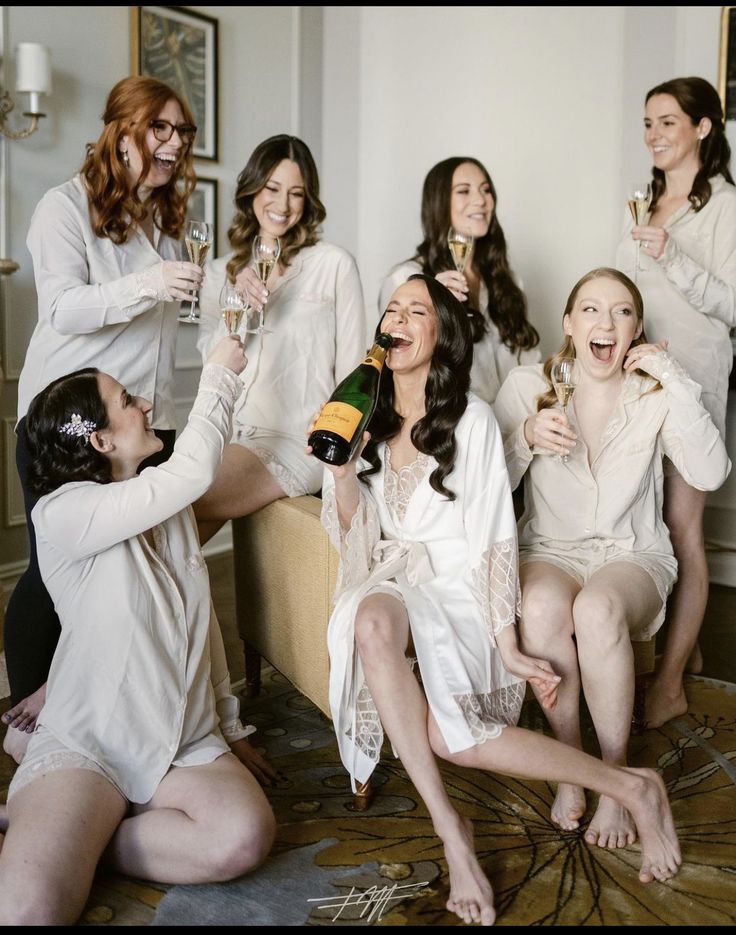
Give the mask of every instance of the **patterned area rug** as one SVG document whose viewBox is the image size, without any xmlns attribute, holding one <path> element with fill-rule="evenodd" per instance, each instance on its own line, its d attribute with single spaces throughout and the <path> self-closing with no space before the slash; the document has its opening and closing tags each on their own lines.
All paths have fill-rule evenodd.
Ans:
<svg viewBox="0 0 736 935">
<path fill-rule="evenodd" d="M 270 759 L 288 778 L 268 793 L 279 823 L 275 852 L 258 872 L 224 885 L 158 887 L 111 875 L 99 875 L 81 924 L 106 925 L 305 925 L 460 925 L 443 907 L 449 891 L 445 861 L 424 807 L 388 745 L 375 776 L 378 792 L 369 812 L 354 812 L 348 782 L 338 757 L 330 723 L 278 674 L 268 669 L 261 698 L 246 703 L 249 720 L 259 727 L 258 735 Z M 585 845 L 583 831 L 563 833 L 548 820 L 554 789 L 546 783 L 516 781 L 443 764 L 443 775 L 458 810 L 473 820 L 479 857 L 493 885 L 500 925 L 733 925 L 736 921 L 736 685 L 690 676 L 686 684 L 691 713 L 665 727 L 631 739 L 631 765 L 657 765 L 667 785 L 684 854 L 684 867 L 672 882 L 644 886 L 638 882 L 639 846 L 611 852 Z M 541 730 L 546 725 L 537 704 L 529 701 L 524 709 L 522 725 Z M 12 771 L 10 759 L 0 754 L 0 802 L 4 798 Z"/>
</svg>

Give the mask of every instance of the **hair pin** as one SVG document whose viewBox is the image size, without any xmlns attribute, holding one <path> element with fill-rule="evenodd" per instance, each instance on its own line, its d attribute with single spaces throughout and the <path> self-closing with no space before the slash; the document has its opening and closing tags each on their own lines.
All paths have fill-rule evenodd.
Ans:
<svg viewBox="0 0 736 935">
<path fill-rule="evenodd" d="M 62 424 L 59 428 L 59 432 L 70 436 L 83 437 L 87 443 L 92 433 L 96 428 L 96 423 L 89 420 L 83 420 L 78 413 L 73 413 L 69 422 Z"/>
</svg>

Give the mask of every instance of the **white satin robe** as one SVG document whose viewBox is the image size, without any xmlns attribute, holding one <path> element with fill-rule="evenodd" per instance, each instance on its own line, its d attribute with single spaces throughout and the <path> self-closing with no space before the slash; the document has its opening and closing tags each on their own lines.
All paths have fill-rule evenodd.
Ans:
<svg viewBox="0 0 736 935">
<path fill-rule="evenodd" d="M 337 517 L 332 474 L 325 470 L 322 521 L 341 557 L 334 609 L 327 631 L 330 660 L 330 704 L 341 758 L 353 781 L 366 782 L 378 762 L 383 738 L 382 726 L 365 680 L 359 654 L 355 652 L 354 621 L 361 600 L 375 589 L 395 588 L 406 606 L 423 689 L 450 752 L 457 752 L 499 735 L 504 726 L 517 723 L 526 684 L 505 670 L 494 636 L 517 620 L 518 596 L 516 525 L 500 433 L 490 407 L 471 393 L 467 409 L 456 428 L 457 452 L 454 469 L 444 482 L 458 497 L 452 502 L 432 489 L 428 480 L 437 463 L 431 456 L 414 463 L 422 476 L 404 499 L 405 513 L 387 502 L 385 444 L 380 446 L 381 471 L 371 476 L 369 487 L 360 482 L 361 502 L 348 532 L 341 532 Z"/>
</svg>

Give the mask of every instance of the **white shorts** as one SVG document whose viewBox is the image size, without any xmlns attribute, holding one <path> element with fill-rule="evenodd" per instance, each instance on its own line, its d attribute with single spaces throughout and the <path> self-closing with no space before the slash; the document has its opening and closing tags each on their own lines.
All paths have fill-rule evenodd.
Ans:
<svg viewBox="0 0 736 935">
<path fill-rule="evenodd" d="M 247 434 L 241 430 L 236 429 L 231 442 L 248 449 L 262 462 L 264 466 L 276 479 L 287 497 L 295 497 L 317 493 L 322 486 L 323 466 L 319 459 L 305 453 L 306 439 L 300 440 L 287 436 L 264 432 L 257 430 L 252 434 Z"/>
</svg>

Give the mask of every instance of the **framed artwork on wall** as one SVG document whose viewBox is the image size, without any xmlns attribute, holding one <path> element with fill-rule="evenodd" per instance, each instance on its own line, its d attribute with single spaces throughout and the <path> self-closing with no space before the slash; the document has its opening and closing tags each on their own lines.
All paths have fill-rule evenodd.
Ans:
<svg viewBox="0 0 736 935">
<path fill-rule="evenodd" d="M 724 6 L 722 10 L 719 67 L 719 92 L 723 106 L 726 120 L 736 120 L 736 6 Z"/>
<path fill-rule="evenodd" d="M 218 155 L 218 24 L 216 19 L 179 6 L 131 6 L 131 73 L 154 77 L 166 83 L 189 102 L 198 129 L 193 148 L 193 155 L 198 158 L 217 161 Z"/>
<path fill-rule="evenodd" d="M 205 178 L 198 176 L 197 185 L 190 197 L 187 210 L 187 219 L 202 220 L 213 224 L 214 230 L 214 238 L 210 253 L 211 258 L 218 256 L 218 183 L 216 179 Z"/>
</svg>

